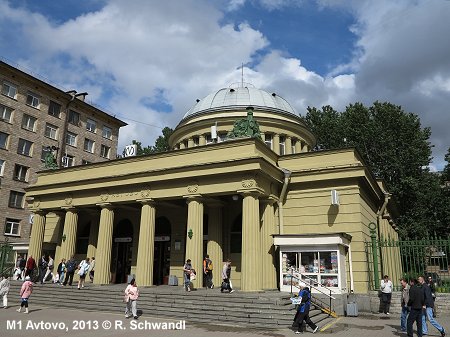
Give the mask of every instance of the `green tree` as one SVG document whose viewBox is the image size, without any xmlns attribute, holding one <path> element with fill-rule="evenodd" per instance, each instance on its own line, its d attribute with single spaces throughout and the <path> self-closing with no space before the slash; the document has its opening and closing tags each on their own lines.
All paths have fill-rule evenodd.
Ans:
<svg viewBox="0 0 450 337">
<path fill-rule="evenodd" d="M 307 114 L 303 119 L 306 124 L 318 138 L 317 149 L 328 149 L 355 146 L 361 153 L 366 162 L 376 176 L 385 180 L 389 190 L 393 195 L 398 205 L 400 215 L 398 221 L 401 237 L 419 237 L 435 226 L 439 211 L 434 217 L 429 217 L 428 203 L 440 196 L 437 175 L 429 173 L 427 168 L 431 161 L 430 129 L 421 127 L 420 120 L 417 115 L 403 111 L 402 107 L 386 102 L 375 102 L 372 106 L 367 107 L 360 103 L 351 104 L 342 112 L 337 112 L 332 108 L 328 106 L 318 110 L 314 108 L 308 108 Z M 428 187 L 427 194 L 423 189 Z"/>
<path fill-rule="evenodd" d="M 443 170 L 442 175 L 442 183 L 444 184 L 448 184 L 450 181 L 450 148 L 449 148 L 444 158 L 447 163 Z"/>
</svg>

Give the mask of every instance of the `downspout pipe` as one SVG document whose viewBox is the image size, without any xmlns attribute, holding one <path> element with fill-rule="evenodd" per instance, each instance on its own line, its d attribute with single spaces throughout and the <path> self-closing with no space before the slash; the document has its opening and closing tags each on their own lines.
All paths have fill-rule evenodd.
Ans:
<svg viewBox="0 0 450 337">
<path fill-rule="evenodd" d="M 391 194 L 389 193 L 384 192 L 384 201 L 381 207 L 377 213 L 377 221 L 378 239 L 379 243 L 381 240 L 380 220 L 381 220 L 386 209 L 388 203 L 391 196 Z M 379 246 L 380 264 L 382 277 L 384 275 L 384 271 L 383 262 L 382 256 L 381 245 L 378 245 Z"/>
<path fill-rule="evenodd" d="M 279 233 L 280 235 L 284 234 L 284 228 L 283 230 L 284 225 L 283 210 L 283 206 L 287 193 L 288 186 L 290 181 L 291 174 L 292 172 L 286 169 L 282 168 L 282 170 L 284 174 L 284 180 L 282 188 L 279 199 L 277 202 L 278 207 L 278 211 Z"/>
</svg>

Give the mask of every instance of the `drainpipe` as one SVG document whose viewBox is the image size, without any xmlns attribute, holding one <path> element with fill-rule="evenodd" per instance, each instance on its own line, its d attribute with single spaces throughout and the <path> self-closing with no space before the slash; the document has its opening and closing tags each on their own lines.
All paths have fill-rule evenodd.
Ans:
<svg viewBox="0 0 450 337">
<path fill-rule="evenodd" d="M 381 207 L 377 213 L 377 222 L 378 238 L 378 242 L 382 241 L 381 240 L 380 220 L 382 217 L 386 209 L 389 200 L 391 196 L 391 194 L 384 192 L 384 201 Z M 380 267 L 382 276 L 385 274 L 384 271 L 381 246 L 379 243 L 378 248 L 379 248 L 380 262 Z"/>
<path fill-rule="evenodd" d="M 284 227 L 283 211 L 283 207 L 284 201 L 286 197 L 287 192 L 287 188 L 289 184 L 290 180 L 290 177 L 292 172 L 286 169 L 282 168 L 282 170 L 284 174 L 284 181 L 281 193 L 278 202 L 277 201 L 278 207 L 278 215 L 279 229 L 279 233 L 280 235 L 284 234 L 283 225 Z"/>
</svg>

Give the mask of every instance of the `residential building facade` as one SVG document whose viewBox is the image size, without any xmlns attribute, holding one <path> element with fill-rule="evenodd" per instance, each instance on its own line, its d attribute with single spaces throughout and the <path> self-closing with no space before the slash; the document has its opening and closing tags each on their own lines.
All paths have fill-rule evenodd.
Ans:
<svg viewBox="0 0 450 337">
<path fill-rule="evenodd" d="M 27 253 L 28 245 L 33 217 L 25 201 L 25 188 L 37 180 L 37 172 L 45 169 L 44 163 L 47 154 L 52 153 L 59 167 L 67 167 L 94 162 L 106 161 L 116 158 L 119 128 L 127 124 L 84 101 L 86 93 L 78 94 L 74 91 L 66 92 L 0 60 L 0 84 L 1 88 L 0 99 L 0 241 L 8 240 L 17 252 Z"/>
</svg>

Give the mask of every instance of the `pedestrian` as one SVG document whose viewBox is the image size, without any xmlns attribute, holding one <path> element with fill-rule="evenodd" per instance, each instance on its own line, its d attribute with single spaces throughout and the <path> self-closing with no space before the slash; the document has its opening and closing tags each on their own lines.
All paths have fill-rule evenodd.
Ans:
<svg viewBox="0 0 450 337">
<path fill-rule="evenodd" d="M 45 255 L 42 255 L 42 257 L 39 262 L 39 279 L 41 284 L 43 284 L 45 280 L 45 276 L 47 271 L 48 266 L 48 262 Z"/>
<path fill-rule="evenodd" d="M 44 284 L 50 274 L 52 280 L 53 282 L 54 277 L 53 271 L 54 267 L 54 261 L 51 255 L 50 254 L 48 258 L 48 262 L 47 269 L 43 280 Z"/>
<path fill-rule="evenodd" d="M 32 255 L 30 255 L 27 260 L 26 265 L 25 273 L 25 277 L 27 276 L 31 276 L 34 271 L 35 267 L 36 269 L 36 264 L 35 260 Z"/>
<path fill-rule="evenodd" d="M 86 259 L 82 261 L 78 267 L 79 271 L 78 272 L 79 277 L 78 286 L 78 290 L 80 290 L 82 288 L 84 288 L 85 279 L 90 267 L 89 261 L 91 260 L 88 258 L 86 258 Z"/>
<path fill-rule="evenodd" d="M 209 288 L 212 289 L 214 288 L 214 285 L 212 281 L 213 275 L 213 264 L 210 258 L 209 259 L 209 255 L 206 255 L 204 260 L 203 263 L 203 270 L 205 277 L 205 284 L 207 290 Z"/>
<path fill-rule="evenodd" d="M 4 298 L 3 299 L 3 308 L 6 309 L 7 307 L 8 301 L 7 296 L 9 292 L 10 288 L 10 282 L 7 274 L 3 274 L 0 283 L 0 297 Z"/>
<path fill-rule="evenodd" d="M 65 279 L 63 283 L 63 286 L 66 286 L 68 282 L 70 287 L 71 286 L 73 281 L 73 278 L 77 265 L 76 261 L 73 255 L 72 256 L 66 264 L 66 274 Z"/>
<path fill-rule="evenodd" d="M 427 335 L 428 333 L 427 319 L 429 320 L 431 325 L 435 327 L 440 333 L 442 337 L 446 336 L 445 335 L 445 329 L 437 322 L 433 316 L 433 310 L 434 302 L 432 297 L 432 293 L 430 288 L 427 283 L 426 285 L 425 278 L 422 276 L 419 277 L 419 282 L 422 286 L 422 288 L 424 295 L 425 307 L 425 311 L 422 316 L 422 331 L 423 335 Z"/>
<path fill-rule="evenodd" d="M 59 264 L 57 268 L 57 272 L 58 278 L 57 282 L 61 284 L 59 285 L 63 285 L 65 272 L 66 266 L 66 260 L 63 258 Z"/>
<path fill-rule="evenodd" d="M 423 307 L 425 303 L 424 297 L 424 293 L 421 285 L 417 284 L 417 280 L 411 278 L 410 281 L 409 299 L 407 304 L 410 308 L 410 312 L 407 319 L 407 337 L 413 337 L 413 325 L 416 321 L 417 329 L 417 333 L 418 337 L 423 337 L 422 330 L 422 313 Z"/>
<path fill-rule="evenodd" d="M 26 262 L 25 258 L 19 255 L 19 264 L 20 274 L 18 279 L 22 279 L 21 280 L 25 278 L 25 274 Z"/>
<path fill-rule="evenodd" d="M 401 307 L 402 308 L 401 315 L 400 324 L 401 322 L 401 331 L 406 332 L 407 330 L 407 318 L 410 311 L 410 309 L 408 305 L 409 299 L 409 290 L 410 288 L 408 282 L 405 278 L 401 278 L 400 280 L 402 288 Z"/>
<path fill-rule="evenodd" d="M 189 292 L 191 291 L 190 283 L 191 279 L 191 274 L 193 267 L 192 269 L 191 260 L 189 259 L 187 259 L 185 264 L 184 265 L 183 269 L 184 273 L 184 289 Z"/>
<path fill-rule="evenodd" d="M 92 257 L 91 260 L 90 265 L 89 276 L 92 283 L 93 283 L 95 271 L 95 257 Z"/>
<path fill-rule="evenodd" d="M 433 300 L 433 316 L 435 319 L 436 315 L 436 307 L 435 303 L 436 295 L 436 291 L 435 284 L 432 279 L 432 276 L 428 276 L 428 280 L 427 283 L 431 290 L 431 292 Z"/>
<path fill-rule="evenodd" d="M 25 262 L 21 255 L 18 255 L 15 266 L 16 268 L 14 272 L 14 279 L 19 280 L 23 279 L 22 278 L 22 274 L 23 270 L 21 267 L 23 264 L 23 268 L 25 267 Z"/>
<path fill-rule="evenodd" d="M 137 300 L 139 296 L 139 292 L 134 278 L 133 278 L 128 285 L 125 290 L 125 297 L 124 299 L 126 303 L 125 316 L 125 318 L 129 318 L 132 315 L 134 319 L 138 319 L 137 312 Z"/>
<path fill-rule="evenodd" d="M 25 281 L 22 285 L 20 292 L 21 300 L 21 304 L 17 312 L 21 312 L 22 307 L 25 307 L 25 313 L 27 314 L 29 313 L 28 304 L 29 297 L 31 296 L 33 289 L 33 284 L 30 280 L 30 276 L 25 276 Z"/>
<path fill-rule="evenodd" d="M 225 290 L 229 290 L 229 293 L 233 293 L 235 291 L 232 289 L 231 276 L 231 261 L 229 258 L 225 263 L 222 270 L 222 277 L 221 292 L 223 292 Z"/>
<path fill-rule="evenodd" d="M 309 312 L 311 303 L 311 295 L 310 291 L 308 287 L 304 287 L 299 291 L 298 298 L 302 300 L 298 305 L 296 314 L 294 320 L 293 327 L 297 326 L 297 331 L 294 333 L 299 334 L 303 333 L 303 321 L 310 326 L 313 331 L 313 333 L 317 333 L 318 327 L 311 320 L 309 316 Z"/>
<path fill-rule="evenodd" d="M 388 275 L 384 275 L 383 280 L 381 280 L 381 306 L 382 312 L 387 315 L 390 315 L 389 309 L 390 310 L 391 299 L 392 295 L 393 285 Z"/>
</svg>

